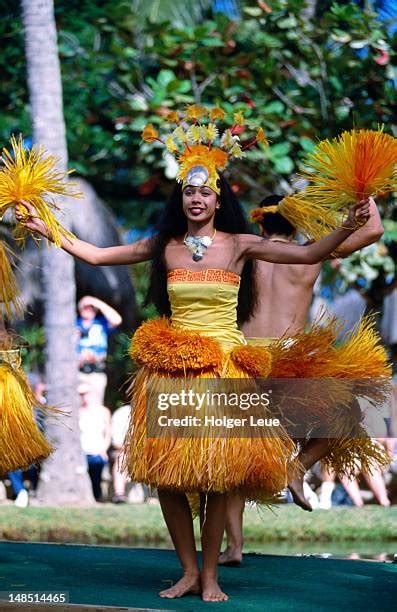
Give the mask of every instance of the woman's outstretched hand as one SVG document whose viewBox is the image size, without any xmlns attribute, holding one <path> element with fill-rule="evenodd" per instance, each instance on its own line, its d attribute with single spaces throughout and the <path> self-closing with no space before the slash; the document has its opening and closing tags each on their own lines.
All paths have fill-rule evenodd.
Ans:
<svg viewBox="0 0 397 612">
<path fill-rule="evenodd" d="M 50 233 L 47 227 L 43 221 L 38 217 L 37 212 L 34 206 L 25 200 L 22 200 L 17 203 L 15 210 L 15 216 L 18 222 L 22 224 L 26 228 L 32 232 L 37 233 L 47 238 L 51 239 Z"/>
<path fill-rule="evenodd" d="M 356 203 L 350 206 L 347 218 L 343 223 L 343 228 L 355 230 L 362 226 L 366 224 L 370 217 L 370 200 L 371 199 L 367 198 Z"/>
</svg>

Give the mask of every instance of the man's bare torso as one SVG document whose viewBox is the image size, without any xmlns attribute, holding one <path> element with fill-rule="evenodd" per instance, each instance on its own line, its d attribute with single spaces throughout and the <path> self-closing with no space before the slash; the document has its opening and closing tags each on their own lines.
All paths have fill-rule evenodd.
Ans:
<svg viewBox="0 0 397 612">
<path fill-rule="evenodd" d="M 303 329 L 306 323 L 311 302 L 314 284 L 321 270 L 321 263 L 312 265 L 288 264 L 277 264 L 261 261 L 257 261 L 257 277 L 259 300 L 257 309 L 252 318 L 241 327 L 245 337 L 260 337 L 275 338 L 285 335 L 292 336 Z"/>
</svg>

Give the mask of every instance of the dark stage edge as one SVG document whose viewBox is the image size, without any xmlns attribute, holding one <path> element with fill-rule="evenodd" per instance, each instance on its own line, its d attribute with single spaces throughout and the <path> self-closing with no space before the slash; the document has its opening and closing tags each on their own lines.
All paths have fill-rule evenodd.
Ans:
<svg viewBox="0 0 397 612">
<path fill-rule="evenodd" d="M 158 591 L 166 588 L 180 577 L 180 569 L 174 551 L 163 550 L 34 543 L 0 542 L 0 591 L 69 592 L 69 605 L 6 606 L 4 601 L 0 602 L 0 610 L 22 609 L 31 610 L 49 609 L 55 612 L 80 610 L 90 612 L 105 609 L 197 611 L 219 606 L 230 611 L 280 611 L 364 610 L 389 611 L 395 609 L 397 598 L 397 564 L 388 563 L 248 554 L 240 568 L 220 568 L 220 583 L 231 599 L 223 603 L 204 603 L 198 596 L 190 595 L 180 599 L 166 600 L 159 598 Z"/>
</svg>

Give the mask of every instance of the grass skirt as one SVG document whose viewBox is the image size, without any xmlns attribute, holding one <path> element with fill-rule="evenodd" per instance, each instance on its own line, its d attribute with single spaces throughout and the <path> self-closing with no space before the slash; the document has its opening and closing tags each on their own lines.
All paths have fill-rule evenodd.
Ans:
<svg viewBox="0 0 397 612">
<path fill-rule="evenodd" d="M 124 450 L 123 465 L 132 480 L 163 488 L 189 492 L 238 492 L 255 501 L 267 501 L 280 492 L 298 468 L 295 444 L 283 428 L 268 429 L 265 437 L 233 437 L 233 433 L 220 437 L 179 435 L 172 437 L 147 437 L 147 418 L 151 419 L 151 412 L 147 413 L 147 400 L 160 391 L 175 392 L 187 386 L 190 381 L 206 384 L 209 379 L 232 379 L 236 391 L 244 392 L 248 380 L 267 377 L 276 378 L 317 379 L 322 390 L 326 379 L 328 394 L 305 398 L 303 391 L 299 405 L 308 422 L 325 422 L 330 432 L 331 448 L 324 461 L 339 474 L 352 475 L 359 465 L 366 471 L 388 464 L 388 455 L 374 443 L 361 426 L 361 412 L 355 399 L 363 396 L 375 404 L 384 402 L 389 389 L 390 367 L 371 320 L 365 318 L 354 331 L 337 343 L 338 328 L 334 320 L 314 325 L 310 332 L 296 335 L 291 343 L 282 338 L 266 347 L 254 346 L 238 346 L 226 351 L 214 339 L 186 330 L 174 328 L 166 318 L 145 322 L 137 331 L 132 342 L 131 355 L 141 367 L 131 385 L 132 413 Z M 180 406 L 172 414 L 181 417 Z"/>
<path fill-rule="evenodd" d="M 315 323 L 309 331 L 300 333 L 291 339 L 281 338 L 268 345 L 272 358 L 270 377 L 276 379 L 301 379 L 302 396 L 295 406 L 288 406 L 287 418 L 298 421 L 304 413 L 305 422 L 313 424 L 312 437 L 327 437 L 331 442 L 330 451 L 322 462 L 340 475 L 353 476 L 357 468 L 369 473 L 375 467 L 383 467 L 391 461 L 386 452 L 369 437 L 362 425 L 362 414 L 359 400 L 364 400 L 368 409 L 375 410 L 390 399 L 391 368 L 386 351 L 381 344 L 373 319 L 367 317 L 362 319 L 354 329 L 338 340 L 340 325 L 333 319 L 323 319 Z M 306 379 L 310 379 L 311 397 L 304 397 L 304 387 Z M 320 423 L 327 435 L 316 435 L 316 423 Z"/>
<path fill-rule="evenodd" d="M 227 352 L 213 339 L 190 331 L 173 328 L 168 320 L 160 319 L 144 323 L 137 331 L 132 342 L 132 356 L 141 367 L 131 385 L 133 409 L 124 451 L 123 464 L 131 479 L 157 487 L 187 492 L 219 492 L 238 491 L 249 499 L 266 502 L 284 488 L 295 467 L 295 446 L 282 428 L 270 429 L 266 437 L 235 437 L 231 434 L 219 437 L 204 434 L 199 437 L 178 435 L 173 437 L 147 437 L 147 399 L 159 390 L 167 389 L 171 392 L 188 385 L 190 381 L 207 384 L 208 379 L 231 379 L 234 391 L 247 390 L 248 381 L 260 376 L 267 376 L 270 370 L 271 358 L 268 350 L 238 345 Z"/>
</svg>

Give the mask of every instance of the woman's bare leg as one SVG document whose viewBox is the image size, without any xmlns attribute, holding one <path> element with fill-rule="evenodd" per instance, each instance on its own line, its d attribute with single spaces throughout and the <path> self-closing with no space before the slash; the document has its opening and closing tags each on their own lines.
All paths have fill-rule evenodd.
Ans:
<svg viewBox="0 0 397 612">
<path fill-rule="evenodd" d="M 218 582 L 218 562 L 226 521 L 226 494 L 216 494 L 210 493 L 205 495 L 201 495 L 201 514 L 203 518 L 201 534 L 203 567 L 201 574 L 202 596 L 203 601 L 215 602 L 216 601 L 224 601 L 228 599 L 227 595 L 221 591 Z"/>
<path fill-rule="evenodd" d="M 183 577 L 172 587 L 160 592 L 160 596 L 164 598 L 174 598 L 181 597 L 187 593 L 191 592 L 196 593 L 200 593 L 200 574 L 197 559 L 192 516 L 189 504 L 185 494 L 173 492 L 163 489 L 159 489 L 158 492 L 160 504 L 165 521 L 183 570 Z"/>
<path fill-rule="evenodd" d="M 219 556 L 219 565 L 239 565 L 242 560 L 243 538 L 243 516 L 245 504 L 245 498 L 236 493 L 232 494 L 231 493 L 227 495 L 226 504 L 226 523 L 227 545 L 226 550 Z"/>
</svg>

